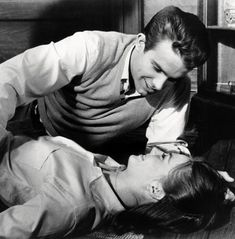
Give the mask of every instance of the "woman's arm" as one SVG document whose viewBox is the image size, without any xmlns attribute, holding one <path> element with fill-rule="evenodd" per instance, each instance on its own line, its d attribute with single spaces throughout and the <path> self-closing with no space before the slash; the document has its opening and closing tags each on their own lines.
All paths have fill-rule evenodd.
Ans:
<svg viewBox="0 0 235 239">
<path fill-rule="evenodd" d="M 11 207 L 4 211 L 0 213 L 0 238 L 12 239 L 17 238 L 40 238 L 48 236 L 51 238 L 56 238 L 64 236 L 72 230 L 75 224 L 75 218 L 70 204 L 64 200 L 60 193 L 49 184 L 44 186 L 46 192 L 41 192 L 35 197 L 28 201 L 22 205 L 18 205 Z"/>
</svg>

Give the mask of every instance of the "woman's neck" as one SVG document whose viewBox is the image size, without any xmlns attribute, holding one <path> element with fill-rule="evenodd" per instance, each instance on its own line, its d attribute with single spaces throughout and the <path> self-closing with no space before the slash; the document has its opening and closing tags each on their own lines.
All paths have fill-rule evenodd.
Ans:
<svg viewBox="0 0 235 239">
<path fill-rule="evenodd" d="M 127 207 L 133 207 L 138 205 L 138 202 L 136 198 L 131 192 L 130 188 L 127 186 L 129 185 L 124 176 L 126 172 L 122 171 L 118 171 L 110 174 L 110 183 L 112 184 L 113 188 L 118 195 L 121 200 L 125 205 Z"/>
</svg>

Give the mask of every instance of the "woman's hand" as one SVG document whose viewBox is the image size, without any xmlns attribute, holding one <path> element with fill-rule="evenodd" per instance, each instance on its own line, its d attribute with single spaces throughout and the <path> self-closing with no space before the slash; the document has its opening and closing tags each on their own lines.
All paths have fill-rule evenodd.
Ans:
<svg viewBox="0 0 235 239">
<path fill-rule="evenodd" d="M 234 178 L 233 178 L 225 171 L 218 171 L 219 174 L 228 182 L 234 182 Z"/>
</svg>

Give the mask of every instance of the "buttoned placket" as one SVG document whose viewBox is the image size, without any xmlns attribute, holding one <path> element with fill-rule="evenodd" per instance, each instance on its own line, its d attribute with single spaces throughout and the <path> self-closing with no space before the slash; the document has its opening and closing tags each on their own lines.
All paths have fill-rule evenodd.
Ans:
<svg viewBox="0 0 235 239">
<path fill-rule="evenodd" d="M 129 69 L 131 53 L 134 48 L 134 45 L 129 51 L 126 57 L 125 61 L 122 75 L 120 83 L 120 94 L 121 100 L 124 100 L 132 98 L 141 97 L 142 97 L 136 90 L 132 93 L 129 93 L 131 89 L 130 88 L 129 73 Z"/>
</svg>

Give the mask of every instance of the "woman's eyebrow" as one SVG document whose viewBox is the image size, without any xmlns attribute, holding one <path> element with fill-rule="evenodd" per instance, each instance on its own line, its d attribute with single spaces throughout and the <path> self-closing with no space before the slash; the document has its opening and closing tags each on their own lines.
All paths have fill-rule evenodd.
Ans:
<svg viewBox="0 0 235 239">
<path fill-rule="evenodd" d="M 168 154 L 169 155 L 168 158 L 168 165 L 170 163 L 173 157 L 173 155 L 170 151 Z"/>
</svg>

